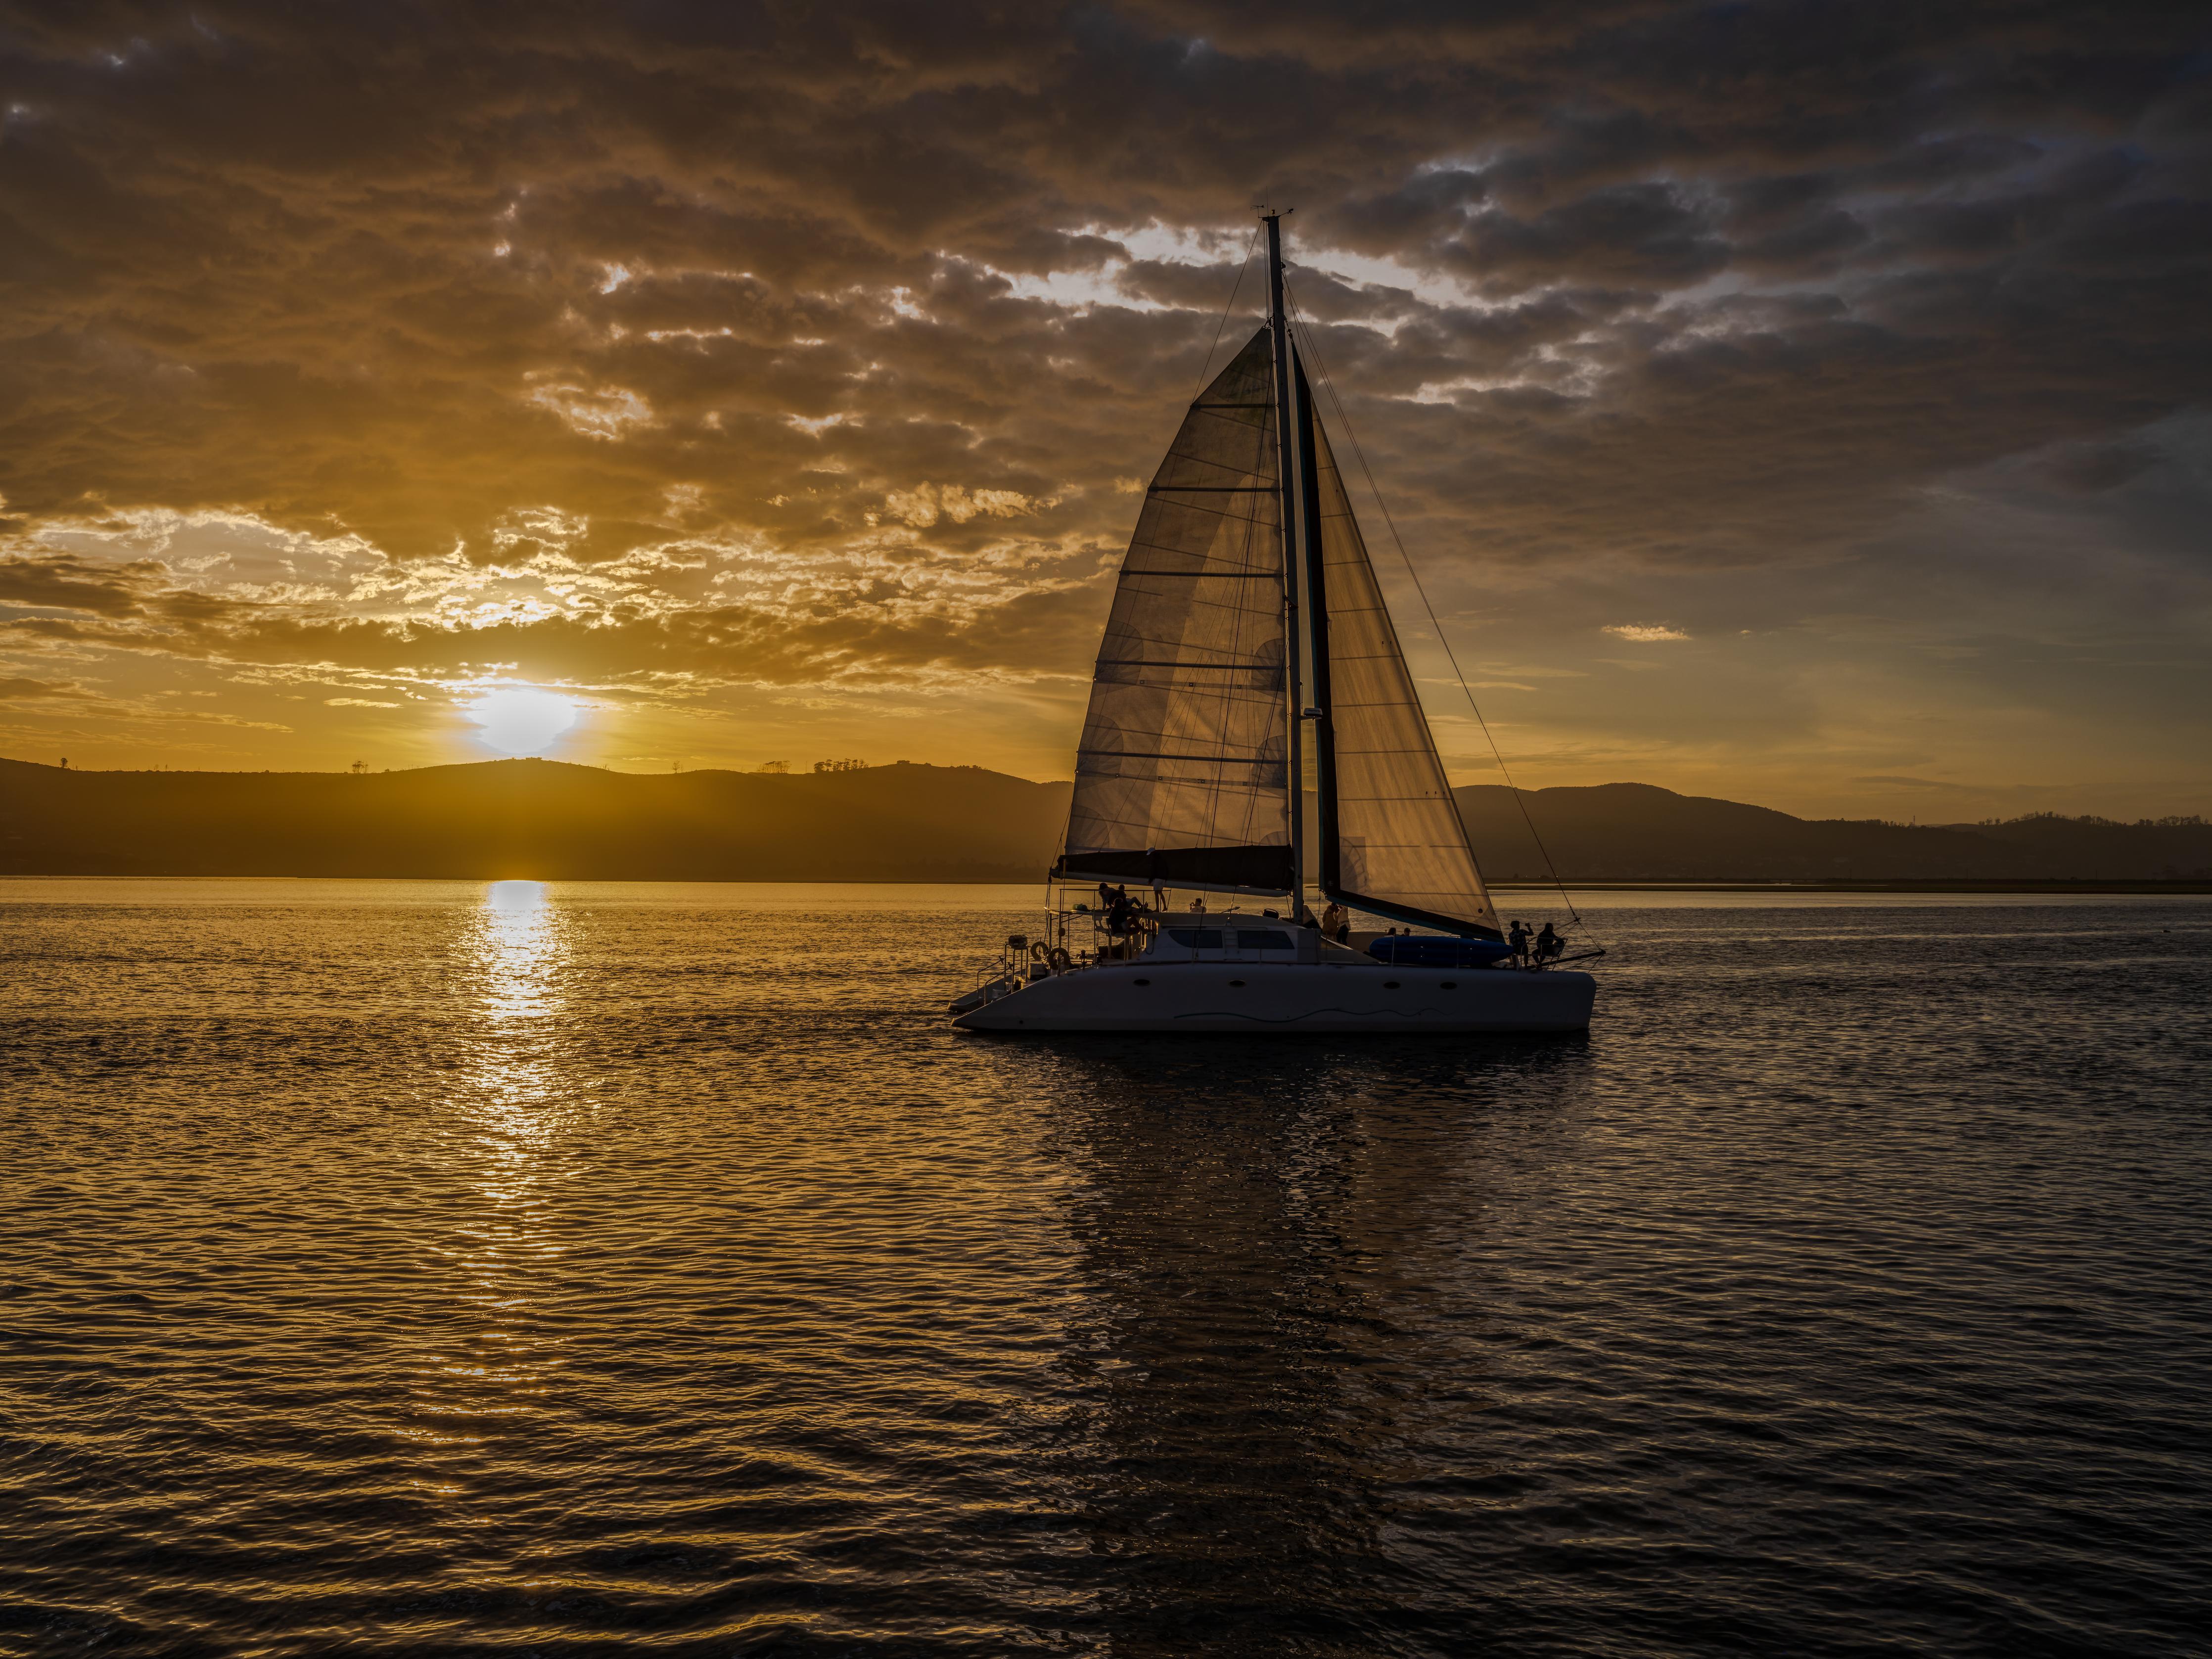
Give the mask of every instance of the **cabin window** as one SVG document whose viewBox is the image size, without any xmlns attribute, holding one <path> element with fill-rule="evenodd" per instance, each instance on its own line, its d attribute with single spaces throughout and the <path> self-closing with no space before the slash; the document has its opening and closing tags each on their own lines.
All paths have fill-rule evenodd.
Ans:
<svg viewBox="0 0 2212 1659">
<path fill-rule="evenodd" d="M 1286 932 L 1279 930 L 1240 930 L 1237 933 L 1237 945 L 1240 950 L 1276 950 L 1287 951 L 1294 948 L 1292 939 Z"/>
<path fill-rule="evenodd" d="M 1228 981 L 1229 986 L 1233 988 L 1243 988 L 1246 982 L 1240 979 Z"/>
<path fill-rule="evenodd" d="M 1442 981 L 1439 988 L 1443 990 L 1453 990 L 1457 988 L 1457 981 Z"/>
<path fill-rule="evenodd" d="M 1223 930 L 1212 929 L 1170 928 L 1167 930 L 1168 938 L 1176 945 L 1192 950 L 1219 950 L 1224 947 Z"/>
<path fill-rule="evenodd" d="M 1149 978 L 1140 978 L 1134 979 L 1133 983 L 1139 987 L 1148 987 L 1151 983 Z"/>
<path fill-rule="evenodd" d="M 1400 989 L 1400 981 L 1384 981 L 1382 988 L 1392 990 Z"/>
</svg>

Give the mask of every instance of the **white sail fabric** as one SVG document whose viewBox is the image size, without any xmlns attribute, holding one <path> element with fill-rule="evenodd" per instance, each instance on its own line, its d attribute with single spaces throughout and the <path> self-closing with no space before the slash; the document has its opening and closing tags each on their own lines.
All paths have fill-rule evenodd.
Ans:
<svg viewBox="0 0 2212 1659">
<path fill-rule="evenodd" d="M 1354 904 L 1364 898 L 1422 915 L 1418 920 L 1498 931 L 1498 916 L 1479 872 L 1340 472 L 1316 409 L 1310 423 L 1319 485 L 1317 544 L 1324 591 L 1329 744 L 1333 759 L 1335 848 L 1322 847 L 1322 882 Z"/>
<path fill-rule="evenodd" d="M 1270 335 L 1263 326 L 1194 404 L 1147 492 L 1121 574 L 1099 657 L 1081 743 L 1061 875 L 1290 891 L 1284 580 Z"/>
</svg>

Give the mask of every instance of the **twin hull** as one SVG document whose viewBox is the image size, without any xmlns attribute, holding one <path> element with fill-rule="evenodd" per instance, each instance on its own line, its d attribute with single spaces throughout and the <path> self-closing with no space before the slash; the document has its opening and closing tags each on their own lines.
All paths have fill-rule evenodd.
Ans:
<svg viewBox="0 0 2212 1659">
<path fill-rule="evenodd" d="M 1387 964 L 1221 963 L 1162 963 L 1140 962 L 1091 968 L 1040 979 L 955 1018 L 957 1028 L 987 1031 L 1259 1031 L 1451 1033 L 1571 1032 L 1588 1029 L 1596 985 L 1591 975 L 1573 970 L 1419 969 Z"/>
</svg>

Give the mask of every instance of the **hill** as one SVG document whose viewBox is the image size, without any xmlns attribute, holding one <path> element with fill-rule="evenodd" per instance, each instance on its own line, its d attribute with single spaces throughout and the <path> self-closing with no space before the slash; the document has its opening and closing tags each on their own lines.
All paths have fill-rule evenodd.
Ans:
<svg viewBox="0 0 2212 1659">
<path fill-rule="evenodd" d="M 710 880 L 1038 881 L 1053 859 L 1066 819 L 1070 785 L 1032 782 L 975 768 L 899 764 L 850 771 L 783 775 L 714 771 L 635 775 L 544 761 L 505 761 L 381 774 L 85 772 L 0 759 L 0 875 L 300 876 Z M 2148 880 L 2212 877 L 2212 826 L 2189 821 L 2130 824 L 2044 815 L 1999 823 L 1918 827 L 1868 821 L 1806 820 L 1765 808 L 1632 783 L 1522 792 L 1559 870 L 1571 882 Z M 1455 792 L 1486 872 L 1495 881 L 1542 880 L 1547 868 L 1510 790 L 1473 785 Z"/>
<path fill-rule="evenodd" d="M 301 773 L 82 772 L 0 760 L 0 873 L 714 880 L 1037 880 L 1065 824 L 1069 785 L 1031 782 L 975 768 L 901 764 L 854 771 L 781 775 L 712 771 L 634 775 L 547 761 L 518 760 L 365 775 Z"/>
<path fill-rule="evenodd" d="M 2212 827 L 2199 820 L 2173 818 L 2124 823 L 2094 817 L 2069 817 L 2045 813 L 2001 822 L 1952 827 L 2026 850 L 2047 867 L 2160 876 L 2212 876 Z"/>
<path fill-rule="evenodd" d="M 1623 783 L 1518 792 L 1555 865 L 1569 878 L 1587 881 L 1853 881 L 2150 879 L 2212 877 L 2212 825 L 2185 821 L 2130 824 L 2042 815 L 2003 823 L 1914 827 L 1878 821 L 1802 819 L 1772 810 L 1711 798 L 1686 796 L 1645 784 Z M 1510 790 L 1494 785 L 1463 787 L 1453 792 L 1486 875 L 1501 881 L 1543 879 L 1547 866 Z"/>
</svg>

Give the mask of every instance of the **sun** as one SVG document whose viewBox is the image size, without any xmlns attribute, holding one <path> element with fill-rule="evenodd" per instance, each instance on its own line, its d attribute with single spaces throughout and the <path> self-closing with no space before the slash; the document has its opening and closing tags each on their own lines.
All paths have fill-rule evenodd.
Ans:
<svg viewBox="0 0 2212 1659">
<path fill-rule="evenodd" d="M 488 747 L 511 757 L 538 756 L 577 722 L 580 712 L 576 704 L 557 693 L 533 688 L 501 688 L 487 692 L 467 706 L 467 714 L 479 727 L 478 739 Z"/>
</svg>

